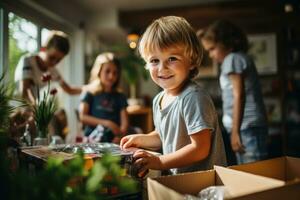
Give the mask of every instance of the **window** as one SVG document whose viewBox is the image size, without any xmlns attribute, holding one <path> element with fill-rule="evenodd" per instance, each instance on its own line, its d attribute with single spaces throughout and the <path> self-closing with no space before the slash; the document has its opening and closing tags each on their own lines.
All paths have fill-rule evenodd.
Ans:
<svg viewBox="0 0 300 200">
<path fill-rule="evenodd" d="M 7 15 L 6 11 L 2 8 L 0 7 L 0 43 L 0 77 L 4 73 L 7 65 L 7 58 L 6 60 L 7 54 L 7 48 L 8 44 L 7 39 L 8 32 L 6 27 L 7 27 L 8 20 L 7 19 Z"/>
<path fill-rule="evenodd" d="M 42 28 L 41 35 L 41 40 L 42 46 L 45 44 L 48 37 L 50 33 L 50 30 L 46 29 L 47 28 Z"/>
<path fill-rule="evenodd" d="M 10 80 L 14 80 L 14 74 L 16 66 L 21 56 L 27 53 L 32 53 L 37 52 L 38 48 L 38 28 L 36 25 L 29 21 L 16 15 L 13 13 L 9 13 L 8 17 L 9 21 L 9 60 L 8 67 L 9 65 L 9 78 Z"/>
<path fill-rule="evenodd" d="M 14 77 L 15 69 L 22 55 L 29 53 L 37 53 L 42 44 L 45 44 L 47 37 L 49 36 L 50 30 L 45 28 L 51 28 L 68 32 L 69 34 L 80 33 L 70 36 L 70 42 L 74 45 L 69 54 L 60 64 L 60 69 L 70 84 L 78 85 L 83 84 L 83 73 L 84 45 L 83 41 L 84 37 L 83 31 L 79 29 L 74 29 L 73 25 L 62 18 L 53 16 L 47 12 L 42 12 L 29 4 L 19 1 L 16 3 L 13 1 L 5 0 L 5 4 L 2 4 L 2 0 L 0 0 L 0 75 L 6 73 L 5 79 L 10 83 L 14 83 Z M 65 108 L 69 114 L 70 132 L 75 133 L 76 131 L 76 117 L 73 113 L 73 110 L 78 107 L 78 95 L 75 100 L 62 92 L 61 94 L 64 98 L 59 99 L 59 105 Z M 76 76 L 70 74 L 75 67 Z M 70 136 L 70 141 L 72 140 L 72 136 Z"/>
</svg>

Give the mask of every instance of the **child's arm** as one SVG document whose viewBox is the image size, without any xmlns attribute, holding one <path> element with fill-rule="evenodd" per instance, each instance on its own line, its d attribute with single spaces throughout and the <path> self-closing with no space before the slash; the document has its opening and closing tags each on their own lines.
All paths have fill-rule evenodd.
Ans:
<svg viewBox="0 0 300 200">
<path fill-rule="evenodd" d="M 129 123 L 128 114 L 126 108 L 125 106 L 125 108 L 121 110 L 120 117 L 121 121 L 120 130 L 122 134 L 126 134 L 128 129 Z"/>
<path fill-rule="evenodd" d="M 120 115 L 121 122 L 120 129 L 120 134 L 116 135 L 115 136 L 112 142 L 118 144 L 119 144 L 122 137 L 126 135 L 128 128 L 128 116 L 126 108 L 125 108 L 121 110 Z"/>
<path fill-rule="evenodd" d="M 150 169 L 162 170 L 166 169 L 182 167 L 190 165 L 196 162 L 205 159 L 209 155 L 211 144 L 211 134 L 209 129 L 206 129 L 191 135 L 191 143 L 176 151 L 176 152 L 160 156 L 156 156 L 145 151 L 138 151 L 133 155 L 137 159 L 135 164 L 142 166 L 141 172 Z"/>
<path fill-rule="evenodd" d="M 82 88 L 81 87 L 77 87 L 71 86 L 62 79 L 60 79 L 59 82 L 60 85 L 63 90 L 67 93 L 71 95 L 76 95 L 81 93 L 82 92 Z"/>
<path fill-rule="evenodd" d="M 158 133 L 154 131 L 151 132 L 147 134 L 135 134 L 126 136 L 121 139 L 120 146 L 125 149 L 131 147 L 136 147 L 154 150 L 156 150 L 160 149 L 162 144 Z"/>
<path fill-rule="evenodd" d="M 245 98 L 244 89 L 244 83 L 243 76 L 240 74 L 230 74 L 229 77 L 232 83 L 233 87 L 233 120 L 231 138 L 231 144 L 233 151 L 243 153 L 244 151 L 244 147 L 241 140 L 240 135 L 240 129 L 242 121 L 244 109 L 244 102 Z"/>
<path fill-rule="evenodd" d="M 33 84 L 32 81 L 33 80 L 27 79 L 20 81 L 20 89 L 22 97 L 30 103 L 33 104 L 37 103 L 35 102 L 35 98 L 31 89 L 31 85 Z"/>
<path fill-rule="evenodd" d="M 102 125 L 109 128 L 113 131 L 114 134 L 116 134 L 120 133 L 120 129 L 118 125 L 110 120 L 102 119 L 89 115 L 89 104 L 84 102 L 81 102 L 79 107 L 79 116 L 82 123 L 85 124 L 93 126 Z"/>
</svg>

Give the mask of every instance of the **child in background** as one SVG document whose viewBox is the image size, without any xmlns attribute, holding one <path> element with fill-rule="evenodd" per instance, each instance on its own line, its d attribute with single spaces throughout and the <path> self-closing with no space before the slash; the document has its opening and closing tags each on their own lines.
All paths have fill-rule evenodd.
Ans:
<svg viewBox="0 0 300 200">
<path fill-rule="evenodd" d="M 67 116 L 66 112 L 62 107 L 55 112 L 53 117 L 50 123 L 50 126 L 49 131 L 50 135 L 55 136 L 59 136 L 64 141 L 69 131 L 68 124 Z"/>
<path fill-rule="evenodd" d="M 221 65 L 220 82 L 222 91 L 223 109 L 223 116 L 222 118 L 223 124 L 230 136 L 231 140 L 231 146 L 237 157 L 238 164 L 251 162 L 267 158 L 267 147 L 266 142 L 268 133 L 265 107 L 263 101 L 259 79 L 254 62 L 247 54 L 248 46 L 247 36 L 240 29 L 230 22 L 221 20 L 214 23 L 201 33 L 200 37 L 204 47 L 209 53 L 210 57 Z"/>
<path fill-rule="evenodd" d="M 158 18 L 147 28 L 141 39 L 139 46 L 139 50 L 141 55 L 146 62 L 146 67 L 149 71 L 152 79 L 155 83 L 163 89 L 153 100 L 153 109 L 155 130 L 147 134 L 142 134 L 130 135 L 122 138 L 120 144 L 122 148 L 135 147 L 156 150 L 162 147 L 163 155 L 156 156 L 143 150 L 139 150 L 134 153 L 135 164 L 140 167 L 140 174 L 144 174 L 147 169 L 164 170 L 169 170 L 173 174 L 201 170 L 213 169 L 213 165 L 226 165 L 226 160 L 222 137 L 220 132 L 217 115 L 214 105 L 209 95 L 192 80 L 197 76 L 202 58 L 203 51 L 195 32 L 186 20 L 180 17 L 172 16 Z"/>
<path fill-rule="evenodd" d="M 28 55 L 21 57 L 15 71 L 15 81 L 17 85 L 20 95 L 24 98 L 30 103 L 34 104 L 36 98 L 38 94 L 36 93 L 43 87 L 48 83 L 41 80 L 42 75 L 47 73 L 51 75 L 53 81 L 57 81 L 65 92 L 69 94 L 81 94 L 81 87 L 72 87 L 65 82 L 55 67 L 68 53 L 70 47 L 69 42 L 67 36 L 63 33 L 59 31 L 52 31 L 45 45 L 38 54 Z"/>
<path fill-rule="evenodd" d="M 119 143 L 120 137 L 127 133 L 128 125 L 128 115 L 126 110 L 127 104 L 127 97 L 118 90 L 118 86 L 121 74 L 121 67 L 118 61 L 112 53 L 103 53 L 98 56 L 91 71 L 90 83 L 85 88 L 86 91 L 82 93 L 79 113 L 80 119 L 85 127 L 84 132 L 85 136 L 89 136 L 96 127 L 99 128 L 99 125 L 103 127 L 103 131 L 103 135 L 100 141 L 103 142 L 112 142 Z"/>
</svg>

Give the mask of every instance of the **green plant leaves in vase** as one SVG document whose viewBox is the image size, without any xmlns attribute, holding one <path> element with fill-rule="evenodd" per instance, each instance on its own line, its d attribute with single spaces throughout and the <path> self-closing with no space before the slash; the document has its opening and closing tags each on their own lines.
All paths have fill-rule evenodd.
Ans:
<svg viewBox="0 0 300 200">
<path fill-rule="evenodd" d="M 43 93 L 43 97 L 41 99 L 38 92 L 37 91 L 38 97 L 35 105 L 33 105 L 34 118 L 36 125 L 38 133 L 38 137 L 42 138 L 46 138 L 48 133 L 48 126 L 53 117 L 54 114 L 57 109 L 57 107 L 55 95 L 58 91 L 55 89 L 50 90 L 50 84 L 51 76 L 47 74 L 42 76 L 42 80 L 47 82 L 48 83 L 47 90 Z"/>
</svg>

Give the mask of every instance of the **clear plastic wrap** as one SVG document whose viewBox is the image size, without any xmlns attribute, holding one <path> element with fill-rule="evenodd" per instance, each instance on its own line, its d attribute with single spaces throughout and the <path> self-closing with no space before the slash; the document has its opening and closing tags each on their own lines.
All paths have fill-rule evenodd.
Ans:
<svg viewBox="0 0 300 200">
<path fill-rule="evenodd" d="M 223 200 L 227 195 L 227 190 L 225 186 L 211 186 L 201 190 L 198 194 L 198 196 L 186 195 L 185 194 L 184 200 Z"/>
</svg>

